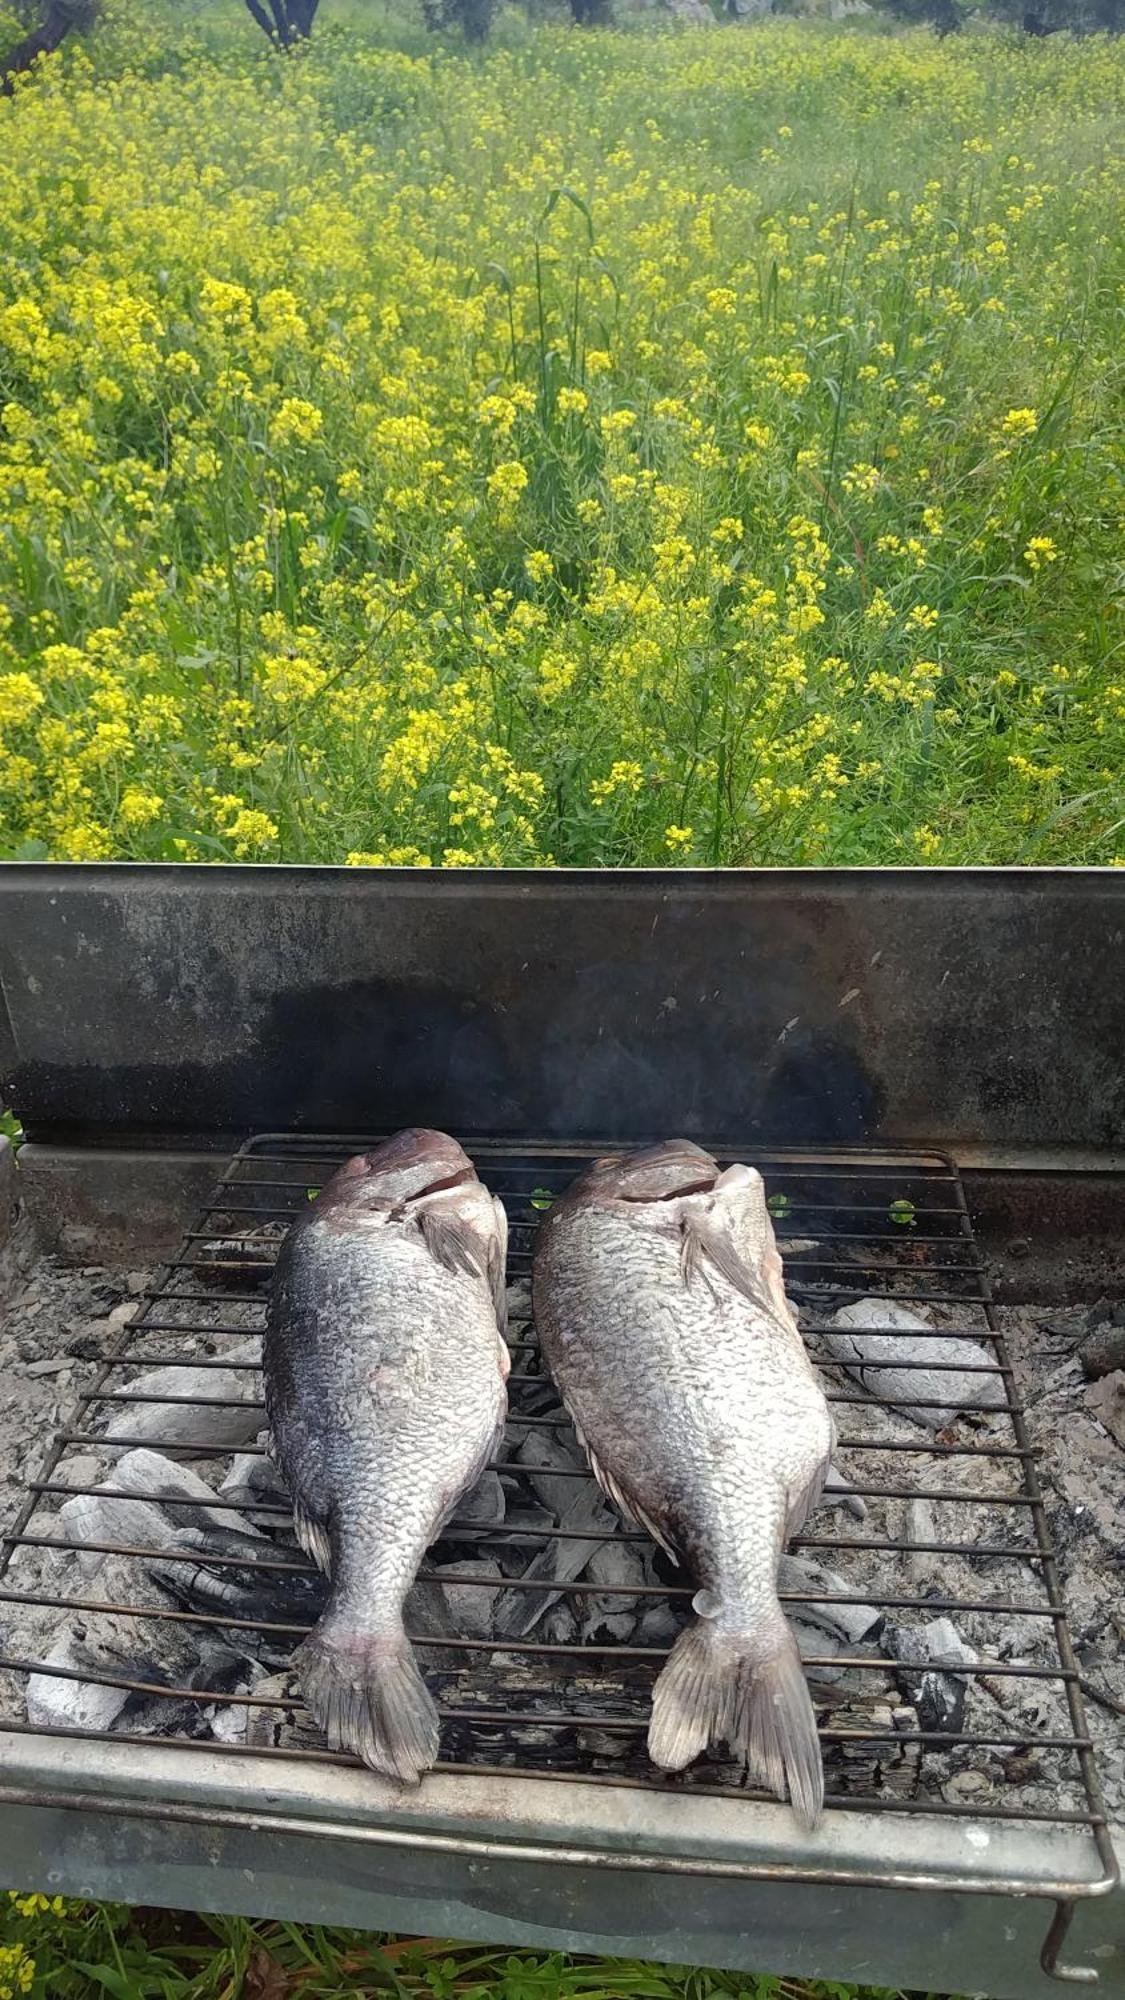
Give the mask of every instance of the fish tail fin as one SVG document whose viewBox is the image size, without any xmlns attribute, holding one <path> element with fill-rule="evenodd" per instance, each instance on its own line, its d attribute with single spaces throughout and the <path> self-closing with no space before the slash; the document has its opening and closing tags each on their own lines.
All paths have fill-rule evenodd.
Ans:
<svg viewBox="0 0 1125 2000">
<path fill-rule="evenodd" d="M 294 1654 L 294 1664 L 307 1704 L 332 1749 L 353 1752 L 372 1769 L 413 1786 L 437 1759 L 440 1727 L 435 1705 L 422 1677 L 412 1646 L 403 1629 L 376 1635 L 321 1623 Z"/>
<path fill-rule="evenodd" d="M 823 1764 L 812 1703 L 794 1637 L 779 1607 L 775 1616 L 754 1636 L 732 1634 L 718 1627 L 716 1619 L 704 1617 L 681 1634 L 655 1686 L 648 1744 L 651 1759 L 663 1769 L 683 1770 L 714 1741 L 725 1740 L 744 1761 L 751 1777 L 781 1798 L 788 1796 L 801 1825 L 812 1828 L 821 1813 L 824 1793 Z"/>
</svg>

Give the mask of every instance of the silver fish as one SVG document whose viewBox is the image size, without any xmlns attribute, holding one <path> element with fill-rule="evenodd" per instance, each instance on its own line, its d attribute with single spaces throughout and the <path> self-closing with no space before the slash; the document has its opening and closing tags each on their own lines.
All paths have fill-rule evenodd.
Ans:
<svg viewBox="0 0 1125 2000">
<path fill-rule="evenodd" d="M 755 1779 L 791 1802 L 803 1824 L 814 1825 L 823 1803 L 823 1770 L 813 1709 L 794 1637 L 778 1600 L 777 1568 L 785 1540 L 799 1530 L 820 1495 L 835 1444 L 831 1416 L 788 1303 L 760 1174 L 744 1164 L 721 1171 L 712 1157 L 685 1140 L 597 1161 L 550 1211 L 541 1228 L 534 1263 L 534 1308 L 542 1349 L 602 1486 L 619 1507 L 689 1568 L 701 1586 L 692 1602 L 700 1620 L 680 1635 L 655 1686 L 647 1747 L 655 1764 L 682 1770 L 713 1742 L 727 1741 Z"/>
<path fill-rule="evenodd" d="M 289 1231 L 279 1256 L 271 1292 L 263 1357 L 266 1404 L 274 1454 L 291 1490 L 297 1539 L 332 1579 L 328 1603 L 316 1628 L 294 1656 L 303 1692 L 331 1747 L 352 1750 L 379 1771 L 413 1784 L 438 1755 L 438 1717 L 403 1626 L 403 1605 L 422 1556 L 465 1491 L 475 1484 L 499 1439 L 506 1413 L 505 1262 L 507 1227 L 502 1205 L 488 1194 L 459 1144 L 437 1131 L 408 1130 L 343 1166 Z"/>
</svg>

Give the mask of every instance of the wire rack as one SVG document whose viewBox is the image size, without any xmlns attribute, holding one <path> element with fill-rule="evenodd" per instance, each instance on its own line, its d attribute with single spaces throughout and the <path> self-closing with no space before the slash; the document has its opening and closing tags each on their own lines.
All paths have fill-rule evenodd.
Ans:
<svg viewBox="0 0 1125 2000">
<path fill-rule="evenodd" d="M 985 1656 L 958 1671 L 996 1685 L 1034 1679 L 1063 1692 L 1066 1727 L 1046 1732 L 1005 1716 L 992 1733 L 912 1727 L 908 1740 L 918 1782 L 900 1791 L 882 1781 L 875 1752 L 899 1731 L 839 1711 L 817 1670 L 889 1671 L 879 1648 L 804 1654 L 818 1710 L 828 1789 L 827 1809 L 979 1819 L 981 1804 L 944 1796 L 927 1781 L 927 1760 L 955 1749 L 1025 1759 L 1048 1751 L 1065 1759 L 1074 1782 L 1068 1807 L 1021 1800 L 1019 1783 L 987 1797 L 986 1817 L 1084 1828 L 1091 1842 L 1092 1889 L 1113 1880 L 1114 1864 L 1047 1522 L 1011 1360 L 996 1321 L 961 1182 L 951 1161 L 939 1152 L 774 1152 L 716 1149 L 721 1161 L 752 1160 L 764 1173 L 789 1290 L 808 1329 L 846 1300 L 880 1294 L 920 1308 L 937 1307 L 986 1346 L 990 1358 L 971 1367 L 1004 1401 L 964 1406 L 989 1417 L 987 1431 L 964 1425 L 937 1435 L 911 1419 L 941 1399 L 901 1399 L 892 1436 L 865 1423 L 879 1401 L 831 1366 L 824 1377 L 839 1436 L 838 1460 L 870 1511 L 863 1522 L 821 1511 L 791 1546 L 846 1567 L 855 1589 L 782 1593 L 791 1614 L 807 1603 L 869 1604 L 901 1620 L 964 1615 L 997 1623 L 1009 1617 L 1043 1621 L 1050 1649 L 1037 1663 Z M 248 1140 L 228 1163 L 176 1255 L 137 1296 L 135 1315 L 28 1490 L 0 1555 L 0 1602 L 10 1643 L 22 1604 L 57 1608 L 62 1619 L 123 1615 L 297 1644 L 311 1620 L 288 1613 L 253 1618 L 153 1604 L 151 1592 L 108 1600 L 77 1582 L 49 1593 L 21 1588 L 19 1550 L 75 1547 L 145 1567 L 153 1551 L 116 1542 L 69 1544 L 59 1529 L 58 1504 L 77 1493 L 114 1493 L 103 1471 L 92 1484 L 70 1474 L 78 1454 L 179 1448 L 159 1435 L 104 1431 L 131 1404 L 193 1402 L 228 1408 L 231 1398 L 168 1391 L 154 1397 L 135 1385 L 144 1368 L 254 1370 L 255 1362 L 228 1353 L 263 1326 L 269 1272 L 286 1226 L 345 1157 L 376 1142 L 370 1135 L 263 1135 Z M 756 1797 L 716 1758 L 674 1780 L 648 1766 L 643 1750 L 652 1682 L 669 1648 L 628 1643 L 560 1643 L 414 1634 L 444 1664 L 442 1762 L 447 1767 Z M 476 1140 L 468 1146 L 482 1177 L 505 1202 L 510 1224 L 509 1276 L 517 1302 L 529 1273 L 536 1226 L 552 1198 L 600 1147 Z M 186 1736 L 175 1714 L 221 1706 L 292 1709 L 291 1700 L 48 1665 L 8 1644 L 0 1668 L 100 1682 L 168 1706 L 168 1734 L 145 1722 L 148 1739 L 217 1747 L 203 1722 Z M 535 1429 L 564 1434 L 566 1418 L 525 1407 L 545 1390 L 530 1311 L 516 1307 L 508 1328 L 513 1357 L 509 1432 L 496 1467 L 513 1493 L 532 1476 L 512 1454 Z M 562 1599 L 686 1600 L 692 1587 L 658 1571 L 649 1538 L 632 1530 L 541 1526 L 508 1535 L 532 1556 L 553 1536 L 634 1543 L 649 1552 L 649 1581 L 616 1590 L 582 1577 L 554 1586 Z M 908 1564 L 922 1552 L 936 1559 L 974 1558 L 1005 1579 L 1002 1593 L 920 1594 Z M 986 1535 L 921 1541 L 903 1534 L 903 1502 L 950 1502 L 981 1511 Z M 254 1517 L 277 1531 L 255 1562 L 265 1588 L 313 1573 L 290 1539 L 286 1505 L 255 1500 Z M 515 1690 L 459 1692 L 448 1661 L 483 1665 L 500 1650 L 520 1667 Z M 448 1531 L 462 1550 L 495 1538 L 495 1529 L 466 1522 Z M 1060 1908 L 1043 1963 L 1053 1965 L 1069 1912 Z M 332 1763 L 349 1761 L 312 1746 L 274 1752 Z M 0 1715 L 0 1728 L 28 1729 L 23 1714 Z M 247 1566 L 217 1547 L 208 1564 Z M 495 1573 L 458 1581 L 495 1590 Z M 896 1478 L 864 1470 L 890 1458 Z M 963 1364 L 915 1362 L 931 1374 Z M 508 1575 L 504 1589 L 532 1587 Z M 127 1707 L 114 1733 L 131 1728 Z M 436 1583 L 424 1565 L 419 1585 Z"/>
</svg>

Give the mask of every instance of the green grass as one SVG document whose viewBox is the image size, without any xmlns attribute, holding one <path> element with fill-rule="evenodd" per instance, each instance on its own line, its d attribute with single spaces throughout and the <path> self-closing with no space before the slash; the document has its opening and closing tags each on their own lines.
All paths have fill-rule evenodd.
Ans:
<svg viewBox="0 0 1125 2000">
<path fill-rule="evenodd" d="M 10 1900 L 0 1927 L 0 1985 L 38 2000 L 244 2000 L 366 2000 L 376 1992 L 400 2000 L 761 2000 L 908 2000 L 897 1990 L 654 1965 L 638 1961 L 576 1958 L 557 1953 L 514 1951 L 425 1939 L 400 1939 L 318 1927 L 79 1904 L 31 1910 L 29 1897 L 26 1915 Z M 33 1962 L 35 1970 L 21 1978 L 21 1968 Z"/>
</svg>

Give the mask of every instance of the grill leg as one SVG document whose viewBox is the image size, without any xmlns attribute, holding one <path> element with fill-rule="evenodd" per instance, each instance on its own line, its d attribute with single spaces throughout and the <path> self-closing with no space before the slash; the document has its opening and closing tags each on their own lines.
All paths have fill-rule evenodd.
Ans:
<svg viewBox="0 0 1125 2000">
<path fill-rule="evenodd" d="M 1055 1912 L 1040 1954 L 1041 1967 L 1048 1976 L 1066 1983 L 1092 1985 L 1097 1983 L 1099 1975 L 1094 1967 L 1066 1965 L 1059 1962 L 1059 1953 L 1064 1943 L 1074 1915 L 1076 1906 L 1074 1900 L 1061 1900 L 1056 1903 Z"/>
</svg>

